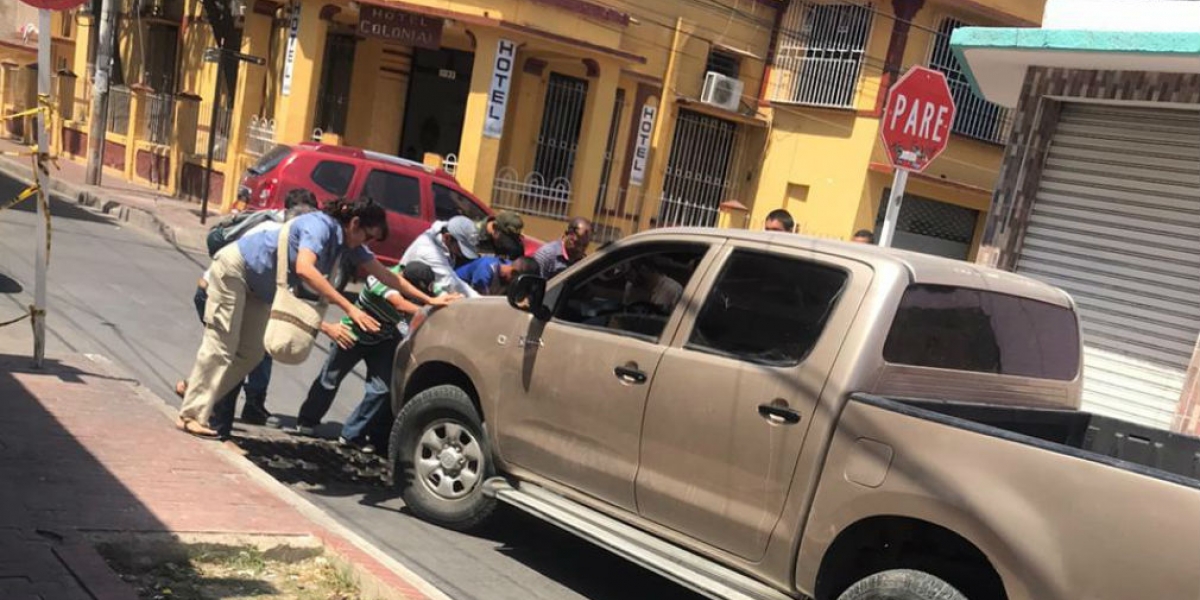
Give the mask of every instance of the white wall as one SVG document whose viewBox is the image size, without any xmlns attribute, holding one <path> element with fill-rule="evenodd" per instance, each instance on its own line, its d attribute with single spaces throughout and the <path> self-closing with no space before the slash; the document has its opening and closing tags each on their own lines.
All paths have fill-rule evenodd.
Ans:
<svg viewBox="0 0 1200 600">
<path fill-rule="evenodd" d="M 1200 32 L 1200 1 L 1192 0 L 1047 0 L 1042 25 L 1044 29 L 1081 29 L 1107 31 L 1183 32 Z"/>
</svg>

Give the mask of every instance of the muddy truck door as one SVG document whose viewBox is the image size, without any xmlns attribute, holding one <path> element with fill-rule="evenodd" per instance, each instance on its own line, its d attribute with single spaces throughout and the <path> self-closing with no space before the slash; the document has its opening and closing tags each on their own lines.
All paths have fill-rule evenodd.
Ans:
<svg viewBox="0 0 1200 600">
<path fill-rule="evenodd" d="M 750 563 L 761 560 L 790 493 L 808 494 L 809 490 L 789 490 L 812 417 L 844 337 L 872 279 L 872 270 L 863 263 L 805 250 L 772 248 L 760 243 L 731 241 L 705 280 L 706 296 L 698 298 L 660 363 L 647 406 L 637 486 L 638 509 L 644 517 Z"/>
</svg>

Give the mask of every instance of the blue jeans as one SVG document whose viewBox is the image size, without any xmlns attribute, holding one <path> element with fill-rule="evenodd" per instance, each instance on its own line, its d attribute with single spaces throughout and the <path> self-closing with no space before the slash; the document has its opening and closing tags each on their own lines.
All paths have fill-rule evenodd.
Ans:
<svg viewBox="0 0 1200 600">
<path fill-rule="evenodd" d="M 332 342 L 330 353 L 318 376 L 311 386 L 297 418 L 298 425 L 313 427 L 318 426 L 332 404 L 342 381 L 360 361 L 365 362 L 367 370 L 364 397 L 343 426 L 342 437 L 360 443 L 369 440 L 377 446 L 386 444 L 387 433 L 391 426 L 390 393 L 390 382 L 393 370 L 394 354 L 400 340 L 395 338 L 374 344 L 357 344 L 346 351 Z"/>
<path fill-rule="evenodd" d="M 243 409 L 243 416 L 249 411 L 257 410 L 265 413 L 266 395 L 272 372 L 273 362 L 269 355 L 265 355 L 262 360 L 247 377 L 244 382 L 237 385 L 217 402 L 213 409 L 209 426 L 225 437 L 231 432 L 238 395 L 245 389 L 246 399 Z M 193 299 L 202 325 L 208 296 L 204 288 L 198 286 Z"/>
</svg>

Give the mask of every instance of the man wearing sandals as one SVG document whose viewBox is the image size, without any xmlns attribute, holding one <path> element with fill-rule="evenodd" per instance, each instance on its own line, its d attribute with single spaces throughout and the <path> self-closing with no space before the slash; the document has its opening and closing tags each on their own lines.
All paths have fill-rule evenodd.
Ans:
<svg viewBox="0 0 1200 600">
<path fill-rule="evenodd" d="M 227 435 L 231 428 L 238 395 L 244 390 L 246 397 L 240 421 L 247 424 L 264 425 L 271 416 L 265 407 L 267 390 L 270 380 L 273 361 L 267 354 L 244 380 L 218 401 L 209 425 L 223 435 Z M 228 239 L 226 243 L 235 243 L 239 237 L 251 235 L 266 230 L 279 230 L 284 222 L 318 209 L 317 199 L 310 191 L 298 188 L 288 192 L 284 202 L 285 208 L 274 218 L 245 231 L 242 235 Z M 205 271 L 198 283 L 193 299 L 200 321 L 204 326 L 204 313 L 208 298 L 208 288 L 211 269 Z M 180 380 L 176 383 L 175 392 L 181 399 L 186 395 L 187 381 Z"/>
<path fill-rule="evenodd" d="M 386 211 L 366 197 L 355 201 L 340 198 L 327 202 L 322 210 L 297 217 L 278 231 L 265 231 L 246 236 L 216 252 L 205 312 L 206 331 L 195 361 L 177 423 L 178 429 L 194 436 L 215 438 L 220 434 L 206 425 L 216 403 L 260 362 L 264 354 L 264 337 L 275 296 L 278 266 L 281 262 L 288 272 L 281 274 L 291 289 L 305 288 L 342 309 L 356 325 L 371 333 L 379 330 L 379 322 L 349 301 L 326 279 L 344 255 L 352 267 L 361 267 L 366 273 L 422 302 L 443 306 L 449 299 L 431 298 L 379 263 L 365 245 L 388 237 Z M 320 323 L 320 332 L 343 344 L 349 336 L 338 323 Z M 280 245 L 288 255 L 278 258 Z"/>
</svg>

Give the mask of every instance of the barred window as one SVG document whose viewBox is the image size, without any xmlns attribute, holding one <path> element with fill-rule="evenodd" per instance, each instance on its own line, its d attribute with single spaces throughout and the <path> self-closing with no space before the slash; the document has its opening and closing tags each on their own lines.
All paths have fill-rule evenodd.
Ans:
<svg viewBox="0 0 1200 600">
<path fill-rule="evenodd" d="M 1011 121 L 1010 111 L 983 98 L 974 91 L 958 60 L 954 55 L 950 46 L 950 37 L 954 30 L 965 25 L 954 18 L 944 18 L 934 38 L 929 67 L 945 74 L 956 107 L 956 111 L 952 129 L 954 133 L 993 143 L 1005 143 Z"/>
<path fill-rule="evenodd" d="M 771 100 L 776 102 L 842 108 L 853 108 L 872 23 L 872 11 L 869 5 L 842 3 L 816 3 L 793 1 L 788 5 L 781 24 L 773 67 L 774 73 Z"/>
</svg>

